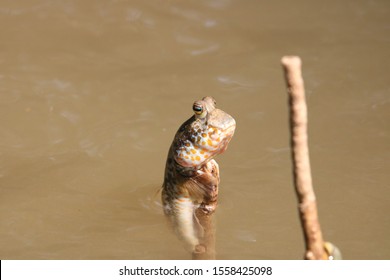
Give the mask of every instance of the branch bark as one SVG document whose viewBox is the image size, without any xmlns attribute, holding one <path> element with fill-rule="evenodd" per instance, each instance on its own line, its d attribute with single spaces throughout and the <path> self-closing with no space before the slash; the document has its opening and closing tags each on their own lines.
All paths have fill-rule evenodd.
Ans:
<svg viewBox="0 0 390 280">
<path fill-rule="evenodd" d="M 299 215 L 303 231 L 306 249 L 305 258 L 310 260 L 329 259 L 325 251 L 323 238 L 318 217 L 316 199 L 312 184 L 311 171 L 310 167 L 308 143 L 307 130 L 307 109 L 305 97 L 304 83 L 301 72 L 301 59 L 296 56 L 284 56 L 281 61 L 283 66 L 289 99 L 290 119 L 291 141 L 293 164 L 293 173 L 295 189 L 297 195 Z"/>
</svg>

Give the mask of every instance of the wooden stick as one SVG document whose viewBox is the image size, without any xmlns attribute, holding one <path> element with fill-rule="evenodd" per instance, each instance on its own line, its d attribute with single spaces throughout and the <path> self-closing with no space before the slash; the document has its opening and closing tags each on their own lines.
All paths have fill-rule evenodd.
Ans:
<svg viewBox="0 0 390 280">
<path fill-rule="evenodd" d="M 329 259 L 324 249 L 324 242 L 318 218 L 316 199 L 312 184 L 307 135 L 307 110 L 305 98 L 304 84 L 301 73 L 301 59 L 296 56 L 284 56 L 281 61 L 283 66 L 287 85 L 287 90 L 289 97 L 290 119 L 291 141 L 293 164 L 293 171 L 294 183 L 299 205 L 299 214 L 304 235 L 306 249 L 305 258 L 310 260 Z"/>
</svg>

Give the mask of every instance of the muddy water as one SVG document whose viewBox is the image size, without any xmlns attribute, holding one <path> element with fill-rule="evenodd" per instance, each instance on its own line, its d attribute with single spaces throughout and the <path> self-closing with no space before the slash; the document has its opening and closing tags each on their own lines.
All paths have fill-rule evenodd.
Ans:
<svg viewBox="0 0 390 280">
<path fill-rule="evenodd" d="M 167 227 L 160 208 L 158 190 L 162 182 L 166 155 L 173 136 L 180 124 L 191 115 L 192 102 L 206 95 L 214 95 L 220 107 L 235 117 L 238 129 L 228 151 L 218 159 L 221 169 L 220 204 L 216 214 L 218 259 L 302 259 L 303 241 L 296 209 L 296 200 L 292 185 L 285 87 L 279 62 L 281 55 L 298 54 L 303 60 L 310 119 L 309 136 L 313 178 L 324 237 L 340 247 L 346 259 L 390 259 L 390 141 L 389 136 L 390 106 L 389 65 L 390 53 L 390 5 L 388 1 L 294 1 L 294 6 L 283 1 L 229 0 L 193 1 L 26 1 L 1 1 L 0 8 L 0 259 L 188 259 L 188 255 Z"/>
</svg>

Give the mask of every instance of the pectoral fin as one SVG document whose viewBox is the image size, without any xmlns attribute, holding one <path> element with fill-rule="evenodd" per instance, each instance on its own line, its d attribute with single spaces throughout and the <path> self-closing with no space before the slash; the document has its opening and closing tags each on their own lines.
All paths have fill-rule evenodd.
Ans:
<svg viewBox="0 0 390 280">
<path fill-rule="evenodd" d="M 196 215 L 195 210 L 193 216 L 194 224 L 194 228 L 196 233 L 198 237 L 199 238 L 203 238 L 204 236 L 204 229 L 199 220 L 197 216 Z"/>
</svg>

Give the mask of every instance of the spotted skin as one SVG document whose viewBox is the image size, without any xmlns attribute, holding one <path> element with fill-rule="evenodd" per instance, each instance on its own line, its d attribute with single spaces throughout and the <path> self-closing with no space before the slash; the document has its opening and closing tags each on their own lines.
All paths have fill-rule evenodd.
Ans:
<svg viewBox="0 0 390 280">
<path fill-rule="evenodd" d="M 228 114 L 217 108 L 215 100 L 211 97 L 205 97 L 201 100 L 194 102 L 193 107 L 194 115 L 181 125 L 175 136 L 168 153 L 166 165 L 164 181 L 162 189 L 162 199 L 165 215 L 169 218 L 178 237 L 183 241 L 186 248 L 191 251 L 194 251 L 199 242 L 203 230 L 199 223 L 195 214 L 195 210 L 199 208 L 207 212 L 211 212 L 215 211 L 219 180 L 219 166 L 213 158 L 217 155 L 223 153 L 227 148 L 229 142 L 233 136 L 236 124 L 234 119 Z"/>
</svg>

